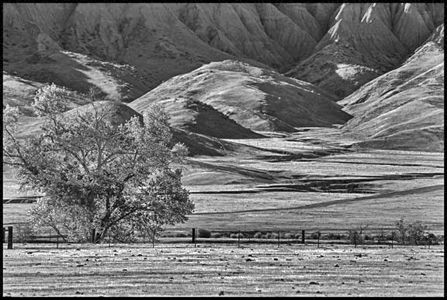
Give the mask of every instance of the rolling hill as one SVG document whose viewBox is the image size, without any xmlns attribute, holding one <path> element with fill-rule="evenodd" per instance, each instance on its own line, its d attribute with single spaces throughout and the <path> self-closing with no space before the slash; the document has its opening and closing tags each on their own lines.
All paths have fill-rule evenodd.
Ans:
<svg viewBox="0 0 447 300">
<path fill-rule="evenodd" d="M 441 151 L 443 147 L 443 87 L 444 3 L 134 3 L 3 3 L 3 87 L 4 103 L 21 107 L 28 116 L 23 126 L 31 128 L 35 121 L 30 114 L 29 106 L 38 88 L 52 82 L 81 95 L 91 88 L 99 89 L 102 99 L 126 102 L 138 112 L 143 112 L 147 105 L 154 102 L 163 104 L 170 113 L 173 127 L 183 132 L 182 137 L 194 133 L 203 138 L 262 138 L 262 131 L 291 131 L 304 126 L 331 126 L 344 123 L 344 132 L 360 137 L 367 147 Z"/>
<path fill-rule="evenodd" d="M 262 131 L 294 131 L 295 127 L 310 126 L 330 126 L 334 124 L 342 124 L 351 117 L 342 111 L 340 106 L 333 101 L 334 97 L 325 91 L 308 83 L 286 77 L 276 72 L 254 67 L 241 62 L 227 60 L 220 62 L 213 62 L 186 74 L 177 76 L 167 81 L 129 104 L 133 108 L 141 114 L 149 104 L 158 103 L 163 105 L 171 117 L 172 126 L 186 128 L 191 131 L 218 137 L 233 138 L 242 138 L 249 136 L 247 129 Z M 238 129 L 234 126 L 243 127 Z"/>
</svg>

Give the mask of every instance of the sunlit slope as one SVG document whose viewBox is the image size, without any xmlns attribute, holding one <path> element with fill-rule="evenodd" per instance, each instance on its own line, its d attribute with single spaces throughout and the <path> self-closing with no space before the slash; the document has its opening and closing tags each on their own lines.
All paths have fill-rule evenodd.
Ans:
<svg viewBox="0 0 447 300">
<path fill-rule="evenodd" d="M 354 116 L 343 128 L 348 131 L 364 136 L 367 141 L 362 145 L 388 149 L 407 149 L 433 151 L 442 151 L 444 147 L 444 59 L 443 38 L 431 37 L 428 42 L 418 49 L 402 66 L 375 79 L 339 103 L 345 104 L 345 110 Z M 443 40 L 441 45 L 432 40 Z"/>
<path fill-rule="evenodd" d="M 395 68 L 404 60 L 432 34 L 436 27 L 444 22 L 444 5 L 440 3 L 408 3 L 404 4 L 394 3 L 346 3 L 339 6 L 330 19 L 328 30 L 315 47 L 311 56 L 299 62 L 297 66 L 290 70 L 287 75 L 313 83 L 335 93 L 340 99 L 348 95 L 370 80 Z"/>
<path fill-rule="evenodd" d="M 211 63 L 186 74 L 177 76 L 165 82 L 138 99 L 128 104 L 141 114 L 151 103 L 158 103 L 164 106 L 171 117 L 171 122 L 174 127 L 182 127 L 197 132 L 219 137 L 234 138 L 243 138 L 240 133 L 233 131 L 231 126 L 218 126 L 218 120 L 225 119 L 241 127 L 261 131 L 292 131 L 301 126 L 330 126 L 334 124 L 344 124 L 351 116 L 342 111 L 340 106 L 333 101 L 334 97 L 325 91 L 308 83 L 285 77 L 276 72 L 267 70 L 236 61 L 227 61 Z M 202 119 L 209 119 L 209 114 L 214 114 L 215 124 L 201 122 Z"/>
</svg>

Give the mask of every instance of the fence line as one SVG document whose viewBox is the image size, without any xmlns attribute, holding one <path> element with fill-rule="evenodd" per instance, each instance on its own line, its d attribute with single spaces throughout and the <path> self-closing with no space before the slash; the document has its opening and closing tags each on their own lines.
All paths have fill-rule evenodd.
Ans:
<svg viewBox="0 0 447 300">
<path fill-rule="evenodd" d="M 405 244 L 405 241 L 397 237 L 395 229 L 381 228 L 374 230 L 375 236 L 370 229 L 360 233 L 355 230 L 343 230 L 337 229 L 323 230 L 293 229 L 295 230 L 277 228 L 269 230 L 208 230 L 200 228 L 191 228 L 189 233 L 185 234 L 185 231 L 176 230 L 177 235 L 161 235 L 157 241 L 167 243 L 191 243 L 195 245 L 199 243 L 237 243 L 238 248 L 243 243 L 263 243 L 270 244 L 277 243 L 278 245 L 285 244 L 316 244 L 318 248 L 322 244 L 352 244 L 356 247 L 359 245 L 388 245 L 392 247 L 397 244 Z M 68 241 L 67 236 L 58 234 L 54 235 L 51 230 L 48 235 L 29 235 L 26 240 L 21 240 L 21 242 L 32 243 L 56 243 L 57 249 L 60 243 L 79 243 L 75 241 Z M 428 245 L 439 244 L 438 242 L 443 240 L 438 237 L 434 236 L 435 240 L 429 239 L 429 234 L 419 241 L 419 245 Z M 8 226 L 8 249 L 12 249 L 13 235 L 13 226 Z M 6 230 L 3 226 L 3 243 L 5 243 Z M 107 240 L 110 246 L 112 236 L 108 235 Z M 148 243 L 154 243 L 151 241 L 147 241 L 147 236 L 143 242 Z M 16 234 L 21 234 L 18 229 Z M 90 240 L 91 243 L 96 241 Z"/>
</svg>

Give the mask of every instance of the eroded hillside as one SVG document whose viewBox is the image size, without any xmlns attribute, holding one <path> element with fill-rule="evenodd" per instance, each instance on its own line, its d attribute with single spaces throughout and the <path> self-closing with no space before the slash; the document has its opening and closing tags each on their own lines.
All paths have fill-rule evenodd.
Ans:
<svg viewBox="0 0 447 300">
<path fill-rule="evenodd" d="M 77 61 L 70 64 L 56 54 L 63 50 L 84 54 L 96 59 L 136 67 L 132 72 L 124 73 L 111 72 L 113 78 L 125 80 L 129 85 L 127 90 L 119 91 L 121 97 L 132 100 L 173 76 L 188 72 L 208 62 L 227 59 L 237 59 L 261 66 L 269 66 L 281 72 L 289 71 L 289 75 L 325 88 L 339 97 L 346 96 L 364 83 L 396 67 L 431 35 L 444 19 L 442 3 L 413 3 L 409 4 L 387 3 L 372 4 L 362 3 L 335 4 L 321 3 L 291 3 L 281 4 L 259 3 L 175 3 L 57 4 L 8 3 L 3 6 L 4 69 L 25 78 L 40 81 L 54 81 L 77 90 L 85 90 L 90 85 L 98 85 L 113 98 L 113 92 L 97 83 L 99 79 L 93 74 L 78 74 L 86 65 Z"/>
<path fill-rule="evenodd" d="M 349 121 L 343 128 L 346 133 L 353 134 L 365 141 L 364 145 L 370 147 L 442 151 L 443 147 L 444 75 L 444 3 L 438 3 L 213 3 L 51 3 L 5 3 L 3 7 L 3 87 L 4 103 L 21 107 L 26 116 L 24 131 L 34 125 L 29 106 L 38 88 L 51 81 L 81 95 L 93 87 L 99 92 L 102 99 L 127 102 L 140 113 L 153 102 L 161 103 L 170 112 L 172 125 L 185 137 L 194 135 L 205 147 L 204 153 L 222 153 L 216 143 L 205 138 L 262 138 L 260 131 L 293 131 L 302 126 L 331 126 Z"/>
</svg>

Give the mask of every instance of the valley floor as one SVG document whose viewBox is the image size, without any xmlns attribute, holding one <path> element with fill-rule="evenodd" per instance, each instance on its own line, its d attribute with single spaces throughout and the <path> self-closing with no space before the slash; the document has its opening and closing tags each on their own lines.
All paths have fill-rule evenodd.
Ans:
<svg viewBox="0 0 447 300">
<path fill-rule="evenodd" d="M 190 234 L 192 228 L 202 228 L 210 230 L 267 230 L 321 230 L 345 231 L 367 225 L 369 230 L 394 229 L 396 221 L 403 218 L 407 221 L 419 221 L 428 226 L 428 230 L 437 234 L 444 234 L 444 154 L 439 152 L 429 152 L 365 149 L 355 147 L 356 139 L 348 136 L 336 128 L 301 128 L 297 132 L 287 134 L 262 132 L 268 138 L 225 140 L 234 144 L 234 149 L 225 156 L 198 156 L 189 158 L 184 170 L 183 182 L 195 204 L 195 210 L 186 223 L 168 227 L 168 231 L 183 231 Z M 16 224 L 26 221 L 31 203 L 9 203 L 9 199 L 22 195 L 17 189 L 17 183 L 8 172 L 3 172 L 3 224 Z"/>
</svg>

